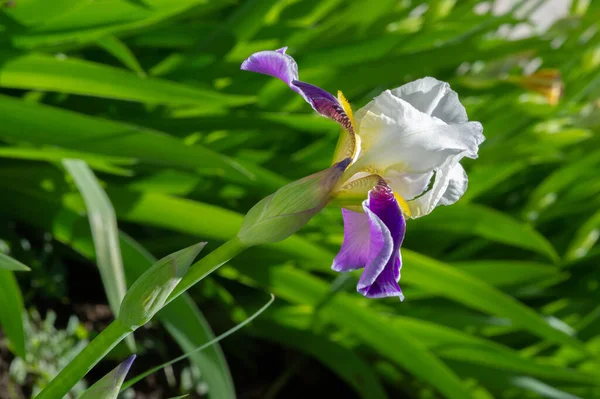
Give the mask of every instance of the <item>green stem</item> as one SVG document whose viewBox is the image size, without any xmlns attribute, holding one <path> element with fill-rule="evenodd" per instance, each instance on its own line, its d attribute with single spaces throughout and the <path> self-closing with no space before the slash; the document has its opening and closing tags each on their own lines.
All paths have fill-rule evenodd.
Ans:
<svg viewBox="0 0 600 399">
<path fill-rule="evenodd" d="M 104 330 L 56 376 L 35 399 L 51 399 L 62 398 L 79 381 L 113 348 L 133 331 L 125 326 L 117 319 Z M 163 307 L 182 294 L 198 282 L 247 248 L 236 236 L 207 255 L 191 266 L 186 274 L 169 297 Z"/>
<path fill-rule="evenodd" d="M 61 398 L 68 393 L 70 389 L 88 373 L 94 365 L 122 340 L 132 332 L 117 319 L 114 321 L 97 336 L 57 375 L 36 397 L 36 399 L 54 399 Z"/>
<path fill-rule="evenodd" d="M 180 295 L 211 273 L 248 248 L 248 246 L 242 243 L 237 236 L 225 243 L 207 255 L 191 266 L 185 275 L 166 301 L 165 306 Z"/>
</svg>

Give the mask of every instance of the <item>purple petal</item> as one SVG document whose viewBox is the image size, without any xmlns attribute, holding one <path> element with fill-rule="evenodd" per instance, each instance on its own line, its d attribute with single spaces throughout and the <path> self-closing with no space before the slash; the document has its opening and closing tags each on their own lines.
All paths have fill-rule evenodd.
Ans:
<svg viewBox="0 0 600 399">
<path fill-rule="evenodd" d="M 292 82 L 300 91 L 300 93 L 316 112 L 339 123 L 343 128 L 353 133 L 353 128 L 350 119 L 344 110 L 338 99 L 331 94 L 316 86 L 296 80 Z"/>
<path fill-rule="evenodd" d="M 382 253 L 383 261 L 379 261 L 383 266 L 387 260 L 392 247 L 390 238 L 386 233 L 387 228 L 376 221 L 372 221 L 365 213 L 354 212 L 346 209 L 342 209 L 342 213 L 344 221 L 344 240 L 340 251 L 333 261 L 332 269 L 339 272 L 345 272 L 360 269 L 377 258 L 377 253 Z M 371 242 L 371 235 L 375 235 L 379 238 Z"/>
<path fill-rule="evenodd" d="M 298 91 L 292 87 L 292 82 L 298 79 L 298 68 L 294 59 L 285 53 L 287 47 L 286 47 L 273 51 L 261 51 L 253 54 L 244 61 L 241 66 L 241 69 L 275 77 L 280 79 L 290 86 L 293 90 Z"/>
<path fill-rule="evenodd" d="M 341 272 L 354 270 L 365 267 L 357 286 L 357 291 L 366 297 L 375 298 L 397 296 L 403 301 L 404 297 L 398 284 L 402 264 L 400 251 L 406 228 L 405 220 L 392 190 L 384 183 L 380 183 L 370 191 L 368 200 L 363 202 L 364 214 L 343 209 L 344 225 L 344 241 L 340 250 L 333 263 L 332 268 Z"/>
<path fill-rule="evenodd" d="M 287 47 L 272 51 L 262 51 L 253 54 L 242 63 L 241 69 L 259 73 L 275 77 L 280 79 L 286 83 L 290 88 L 300 94 L 312 107 L 316 112 L 339 123 L 346 130 L 353 132 L 352 124 L 344 109 L 336 97 L 324 90 L 316 86 L 298 80 L 298 68 L 294 59 L 290 56 L 286 54 Z"/>
<path fill-rule="evenodd" d="M 375 298 L 391 296 L 398 296 L 403 299 L 402 291 L 397 283 L 399 281 L 401 265 L 400 249 L 405 233 L 405 221 L 399 206 L 391 189 L 385 184 L 379 184 L 369 192 L 369 199 L 362 204 L 366 212 L 368 210 L 384 224 L 393 243 L 391 252 L 383 267 L 367 264 L 357 286 L 357 290 L 366 297 Z M 371 240 L 379 238 L 371 236 Z"/>
<path fill-rule="evenodd" d="M 357 286 L 357 291 L 367 298 L 378 298 L 398 296 L 402 302 L 405 299 L 401 289 L 398 284 L 400 275 L 401 261 L 400 251 L 394 251 L 394 253 L 388 262 L 372 284 L 361 284 L 361 281 Z"/>
</svg>

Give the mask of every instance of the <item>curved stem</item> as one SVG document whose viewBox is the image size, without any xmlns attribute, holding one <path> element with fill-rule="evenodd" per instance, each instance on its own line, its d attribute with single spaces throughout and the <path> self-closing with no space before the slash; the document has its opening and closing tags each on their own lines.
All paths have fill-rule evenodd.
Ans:
<svg viewBox="0 0 600 399">
<path fill-rule="evenodd" d="M 192 265 L 166 301 L 165 306 L 205 277 L 248 248 L 248 246 L 242 243 L 237 236 L 225 243 Z"/>
</svg>

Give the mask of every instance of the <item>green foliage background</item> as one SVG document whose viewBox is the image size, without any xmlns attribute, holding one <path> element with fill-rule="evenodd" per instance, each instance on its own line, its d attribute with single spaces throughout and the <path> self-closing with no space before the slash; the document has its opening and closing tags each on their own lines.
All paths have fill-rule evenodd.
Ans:
<svg viewBox="0 0 600 399">
<path fill-rule="evenodd" d="M 307 362 L 319 362 L 336 376 L 330 387 L 321 381 L 312 389 L 318 393 L 343 384 L 359 398 L 502 397 L 600 398 L 600 296 L 598 271 L 600 224 L 600 63 L 600 2 L 573 1 L 570 14 L 542 34 L 510 40 L 496 32 L 521 23 L 544 1 L 520 2 L 516 12 L 498 16 L 473 11 L 479 1 L 433 1 L 250 0 L 237 3 L 225 0 L 11 0 L 0 8 L 0 233 L 6 252 L 32 267 L 32 273 L 16 272 L 18 266 L 0 267 L 0 322 L 12 353 L 25 358 L 27 337 L 22 326 L 23 308 L 39 305 L 29 293 L 36 286 L 53 292 L 76 262 L 89 266 L 89 279 L 80 284 L 99 285 L 94 245 L 86 213 L 117 221 L 121 233 L 104 244 L 120 246 L 127 287 L 157 258 L 203 239 L 209 242 L 206 252 L 235 235 L 245 212 L 260 199 L 290 181 L 328 167 L 339 132 L 337 124 L 315 115 L 307 104 L 280 81 L 239 70 L 240 63 L 252 52 L 286 46 L 298 62 L 301 79 L 334 92 L 340 88 L 356 109 L 384 90 L 427 75 L 450 82 L 467 108 L 470 119 L 482 122 L 486 138 L 477 161 L 468 162 L 469 190 L 456 206 L 437 208 L 430 216 L 408 222 L 402 282 L 407 300 L 366 300 L 353 291 L 357 275 L 340 278 L 328 269 L 344 235 L 339 209 L 327 208 L 295 236 L 281 243 L 256 248 L 244 253 L 158 315 L 160 324 L 186 352 L 214 336 L 200 309 L 207 311 L 208 321 L 222 331 L 259 306 L 273 291 L 278 301 L 241 333 L 223 355 L 218 345 L 191 358 L 191 367 L 201 371 L 212 398 L 240 397 L 274 397 Z M 247 347 L 258 353 L 267 341 L 290 352 L 291 362 L 274 366 L 275 357 L 248 356 L 255 368 L 280 367 L 282 376 L 250 393 L 242 375 L 230 375 L 225 358 L 243 359 Z M 532 67 L 559 69 L 566 93 L 555 107 L 540 95 L 505 81 L 531 71 Z M 61 160 L 79 158 L 89 165 L 111 201 L 94 205 L 84 200 Z M 45 233 L 46 243 L 57 247 L 52 271 L 41 253 L 23 254 L 17 243 Z M 104 286 L 122 284 L 104 276 Z"/>
</svg>

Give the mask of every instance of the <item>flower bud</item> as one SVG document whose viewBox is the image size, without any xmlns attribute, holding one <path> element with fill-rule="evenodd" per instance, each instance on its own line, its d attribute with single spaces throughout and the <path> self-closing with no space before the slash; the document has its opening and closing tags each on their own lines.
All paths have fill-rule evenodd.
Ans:
<svg viewBox="0 0 600 399">
<path fill-rule="evenodd" d="M 290 236 L 302 227 L 327 204 L 331 197 L 331 193 L 351 160 L 348 158 L 327 169 L 291 183 L 281 188 L 256 204 L 247 214 L 238 235 L 241 242 L 249 246 L 280 241 Z"/>
<path fill-rule="evenodd" d="M 127 374 L 132 364 L 135 359 L 136 355 L 132 355 L 89 388 L 78 398 L 81 399 L 116 399 Z"/>
<path fill-rule="evenodd" d="M 199 243 L 171 254 L 158 261 L 149 269 L 137 279 L 127 292 L 121 304 L 118 319 L 126 326 L 133 330 L 149 321 L 164 305 L 168 297 L 180 281 L 193 261 L 202 249 L 206 243 Z"/>
</svg>

